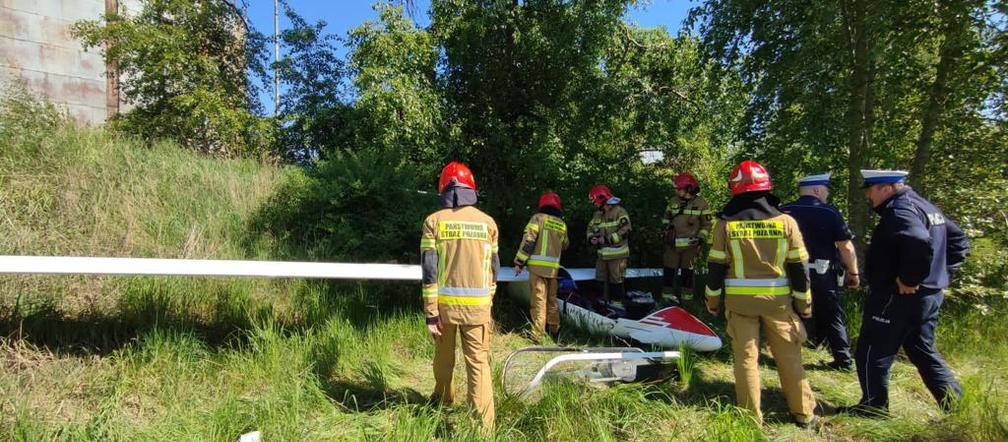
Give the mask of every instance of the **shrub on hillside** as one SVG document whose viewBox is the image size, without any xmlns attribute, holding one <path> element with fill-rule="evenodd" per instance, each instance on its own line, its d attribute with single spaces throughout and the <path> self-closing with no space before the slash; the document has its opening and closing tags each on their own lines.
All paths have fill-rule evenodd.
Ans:
<svg viewBox="0 0 1008 442">
<path fill-rule="evenodd" d="M 0 82 L 0 140 L 4 140 L 7 148 L 11 148 L 32 139 L 36 140 L 46 135 L 46 133 L 69 121 L 66 111 L 58 108 L 50 102 L 31 93 L 21 84 L 14 83 Z"/>
<path fill-rule="evenodd" d="M 255 114 L 257 105 L 255 84 L 248 80 L 248 71 L 264 73 L 263 50 L 264 38 L 246 25 L 239 11 L 227 1 L 196 2 L 185 0 L 147 0 L 128 14 L 109 14 L 98 20 L 82 20 L 72 25 L 71 32 L 88 49 L 100 49 L 106 61 L 117 66 L 119 86 L 125 100 L 131 107 L 113 121 L 116 128 L 146 139 L 171 139 L 200 152 L 229 157 L 265 155 L 270 142 L 271 123 Z"/>
<path fill-rule="evenodd" d="M 343 151 L 333 154 L 328 160 L 320 161 L 313 169 L 291 175 L 251 221 L 251 230 L 258 240 L 274 241 L 281 254 L 288 257 L 327 260 L 417 262 L 419 231 L 425 215 L 437 206 L 436 193 L 426 191 L 431 188 L 430 180 L 413 166 L 392 154 L 367 151 L 352 153 Z"/>
</svg>

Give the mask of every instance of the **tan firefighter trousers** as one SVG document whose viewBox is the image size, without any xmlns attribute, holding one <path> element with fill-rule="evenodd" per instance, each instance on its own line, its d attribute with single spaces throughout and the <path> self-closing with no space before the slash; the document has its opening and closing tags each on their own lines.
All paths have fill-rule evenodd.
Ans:
<svg viewBox="0 0 1008 442">
<path fill-rule="evenodd" d="M 543 277 L 530 272 L 529 274 L 530 294 L 530 313 L 532 325 L 532 334 L 535 336 L 540 336 L 548 325 L 551 332 L 555 332 L 559 330 L 560 322 L 559 312 L 557 306 L 557 301 L 558 279 Z"/>
<path fill-rule="evenodd" d="M 434 375 L 435 379 L 434 397 L 438 398 L 444 406 L 454 404 L 454 395 L 452 384 L 455 357 L 456 335 L 460 335 L 467 376 L 467 402 L 481 419 L 486 427 L 492 429 L 494 424 L 495 414 L 492 381 L 492 373 L 488 357 L 491 338 L 491 323 L 476 325 L 447 324 L 442 323 L 442 337 L 435 339 Z"/>
<path fill-rule="evenodd" d="M 807 422 L 813 418 L 815 400 L 805 375 L 801 359 L 801 346 L 805 339 L 805 332 L 797 315 L 789 308 L 770 314 L 749 316 L 735 311 L 727 310 L 727 331 L 732 340 L 734 359 L 735 386 L 738 405 L 752 411 L 757 418 L 758 422 L 762 423 L 762 413 L 760 407 L 760 378 L 758 365 L 760 328 L 762 327 L 767 343 L 775 361 L 783 392 L 792 415 L 798 422 Z"/>
</svg>

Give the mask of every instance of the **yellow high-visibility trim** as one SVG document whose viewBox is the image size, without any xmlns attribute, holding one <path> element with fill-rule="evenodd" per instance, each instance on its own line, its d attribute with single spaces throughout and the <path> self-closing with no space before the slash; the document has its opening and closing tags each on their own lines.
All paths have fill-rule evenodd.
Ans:
<svg viewBox="0 0 1008 442">
<path fill-rule="evenodd" d="M 688 209 L 683 211 L 683 214 L 687 215 L 696 216 L 702 216 L 709 215 L 712 213 L 711 212 L 707 210 L 692 209 Z"/>
<path fill-rule="evenodd" d="M 788 251 L 787 256 L 788 260 L 792 262 L 807 260 L 808 256 L 807 250 L 803 246 L 795 249 Z"/>
<path fill-rule="evenodd" d="M 807 291 L 801 292 L 795 291 L 791 292 L 792 297 L 796 298 L 797 299 L 810 299 L 811 295 L 809 290 L 805 290 Z"/>
<path fill-rule="evenodd" d="M 722 291 L 721 289 L 715 290 L 713 290 L 706 286 L 705 291 L 706 296 L 711 297 L 721 296 L 722 295 Z"/>
<path fill-rule="evenodd" d="M 730 241 L 730 245 L 732 253 L 733 263 L 733 269 L 735 278 L 741 279 L 745 278 L 743 258 L 741 246 L 738 240 L 734 239 Z"/>
<path fill-rule="evenodd" d="M 433 238 L 422 238 L 420 244 L 421 251 L 422 250 L 427 249 L 434 248 L 436 244 L 436 240 Z"/>
<path fill-rule="evenodd" d="M 438 264 L 437 271 L 437 282 L 439 286 L 445 285 L 446 281 L 446 274 L 445 269 L 446 261 L 445 257 L 446 253 L 446 247 L 444 242 L 438 242 L 436 245 L 436 252 L 438 257 L 437 264 Z"/>
<path fill-rule="evenodd" d="M 422 288 L 422 296 L 425 298 L 438 298 L 438 285 L 430 285 L 432 286 Z"/>
<path fill-rule="evenodd" d="M 446 240 L 477 240 L 488 241 L 490 238 L 487 224 L 479 222 L 451 221 L 440 221 L 438 227 L 438 239 L 443 241 Z"/>
<path fill-rule="evenodd" d="M 713 249 L 709 251 L 708 260 L 712 260 L 720 262 L 724 262 L 726 260 L 727 256 L 726 252 L 721 250 L 715 250 Z"/>
<path fill-rule="evenodd" d="M 566 232 L 567 228 L 565 223 L 559 220 L 548 218 L 544 220 L 544 226 L 546 229 L 564 233 Z"/>
<path fill-rule="evenodd" d="M 779 276 L 786 274 L 784 267 L 785 258 L 787 249 L 787 239 L 785 238 L 778 239 L 777 249 L 776 249 L 774 266 Z"/>
<path fill-rule="evenodd" d="M 620 256 L 629 254 L 629 249 L 628 245 L 624 245 L 619 247 L 603 247 L 598 250 L 599 255 L 605 257 L 609 257 Z"/>
<path fill-rule="evenodd" d="M 539 238 L 540 244 L 540 249 L 539 254 L 542 255 L 547 255 L 547 252 L 549 244 L 549 237 L 550 237 L 549 233 L 546 233 Z"/>
<path fill-rule="evenodd" d="M 529 256 L 528 254 L 522 251 L 519 251 L 516 255 L 516 256 L 518 260 L 523 262 L 527 260 L 528 260 Z"/>
<path fill-rule="evenodd" d="M 484 285 L 489 287 L 495 282 L 493 276 L 493 255 L 497 253 L 496 246 L 489 244 L 484 244 L 483 269 L 484 275 Z"/>
<path fill-rule="evenodd" d="M 554 262 L 535 259 L 530 259 L 527 263 L 528 265 L 532 266 L 547 267 L 545 268 L 555 269 L 560 267 L 559 262 Z"/>
<path fill-rule="evenodd" d="M 492 296 L 480 296 L 476 297 L 466 296 L 450 296 L 442 295 L 438 297 L 438 304 L 449 305 L 472 306 L 477 306 L 490 304 L 492 301 Z"/>
<path fill-rule="evenodd" d="M 728 295 L 750 295 L 754 296 L 763 295 L 771 295 L 775 296 L 782 295 L 788 295 L 792 292 L 788 286 L 768 287 L 735 286 L 725 286 L 725 293 Z"/>
<path fill-rule="evenodd" d="M 753 220 L 751 221 L 732 221 L 727 223 L 727 231 L 729 239 L 771 239 L 786 238 L 783 221 L 759 220 Z"/>
<path fill-rule="evenodd" d="M 530 230 L 537 233 L 541 230 L 538 224 L 534 223 L 528 223 L 525 228 L 526 230 Z"/>
</svg>

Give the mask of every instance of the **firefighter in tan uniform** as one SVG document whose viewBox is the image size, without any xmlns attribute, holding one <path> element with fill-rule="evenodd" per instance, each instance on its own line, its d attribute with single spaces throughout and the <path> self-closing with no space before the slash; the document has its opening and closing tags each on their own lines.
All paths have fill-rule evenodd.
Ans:
<svg viewBox="0 0 1008 442">
<path fill-rule="evenodd" d="M 801 350 L 806 334 L 799 317 L 809 317 L 811 313 L 809 278 L 805 265 L 808 259 L 800 231 L 795 220 L 777 209 L 779 200 L 770 193 L 771 181 L 765 168 L 754 161 L 743 161 L 732 173 L 729 184 L 733 196 L 724 209 L 713 231 L 713 242 L 708 259 L 709 274 L 706 291 L 708 311 L 716 315 L 724 304 L 727 320 L 727 331 L 732 340 L 737 401 L 739 406 L 752 410 L 758 421 L 763 422 L 760 407 L 760 380 L 758 368 L 759 342 L 761 328 L 776 363 L 781 385 L 795 424 L 804 428 L 814 425 L 815 400 L 804 372 L 801 359 Z"/>
<path fill-rule="evenodd" d="M 448 406 L 454 402 L 452 378 L 455 361 L 456 335 L 460 335 L 467 375 L 467 400 L 488 429 L 494 425 L 494 405 L 491 372 L 488 356 L 491 337 L 491 308 L 498 268 L 498 230 L 494 219 L 472 206 L 476 203 L 476 185 L 468 166 L 452 161 L 442 171 L 439 182 L 439 191 L 443 208 L 427 217 L 423 225 L 421 243 L 422 281 L 422 294 L 427 326 L 435 342 L 434 369 L 435 384 L 432 400 Z"/>
<path fill-rule="evenodd" d="M 606 300 L 623 300 L 625 293 L 623 282 L 629 254 L 628 235 L 632 228 L 628 214 L 624 208 L 620 206 L 621 199 L 614 196 L 608 187 L 604 185 L 597 185 L 589 192 L 589 198 L 598 209 L 594 214 L 586 232 L 589 243 L 597 248 L 596 279 L 603 285 L 603 293 Z"/>
<path fill-rule="evenodd" d="M 532 321 L 532 335 L 538 341 L 545 329 L 555 340 L 559 335 L 560 319 L 556 300 L 558 285 L 557 276 L 560 265 L 561 252 L 568 247 L 567 227 L 562 218 L 561 199 L 556 193 L 546 192 L 539 199 L 539 212 L 533 215 L 525 228 L 522 241 L 514 260 L 516 275 L 526 266 L 529 271 L 530 297 L 530 314 Z"/>
<path fill-rule="evenodd" d="M 676 292 L 677 284 L 682 294 L 682 300 L 692 300 L 694 293 L 694 263 L 700 252 L 701 244 L 707 240 L 711 227 L 710 212 L 706 201 L 699 195 L 699 183 L 690 173 L 680 173 L 675 179 L 677 198 L 671 201 L 663 219 L 665 248 L 663 259 L 663 297 L 678 303 Z"/>
</svg>

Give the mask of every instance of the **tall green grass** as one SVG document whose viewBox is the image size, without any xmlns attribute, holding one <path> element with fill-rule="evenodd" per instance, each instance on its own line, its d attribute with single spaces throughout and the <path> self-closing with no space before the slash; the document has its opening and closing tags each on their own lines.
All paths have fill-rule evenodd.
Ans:
<svg viewBox="0 0 1008 442">
<path fill-rule="evenodd" d="M 663 383 L 596 388 L 572 382 L 550 382 L 532 401 L 510 397 L 496 384 L 497 429 L 489 436 L 476 425 L 463 403 L 447 408 L 429 406 L 433 349 L 419 313 L 418 286 L 402 283 L 332 283 L 317 281 L 213 278 L 0 276 L 0 440 L 232 441 L 245 432 L 261 430 L 265 440 L 543 441 L 548 440 L 1005 440 L 1007 399 L 1003 390 L 1008 322 L 997 320 L 1008 312 L 1005 302 L 993 302 L 986 311 L 963 302 L 949 302 L 939 330 L 940 345 L 965 382 L 967 396 L 955 413 L 942 416 L 910 365 L 899 360 L 893 374 L 893 419 L 882 421 L 829 416 L 820 430 L 806 431 L 792 427 L 772 364 L 763 365 L 765 427 L 759 428 L 748 413 L 735 407 L 730 351 L 686 355 L 677 365 L 681 374 Z M 291 246 L 258 235 L 249 223 L 285 181 L 303 177 L 296 171 L 251 161 L 213 159 L 190 153 L 168 143 L 144 144 L 98 128 L 76 128 L 46 104 L 20 93 L 0 104 L 0 254 L 60 254 L 210 258 L 267 258 L 291 253 Z M 525 306 L 500 298 L 494 306 L 500 332 L 493 337 L 492 362 L 496 374 L 508 352 L 531 343 L 521 335 Z M 809 369 L 808 374 L 818 397 L 826 404 L 841 405 L 858 400 L 854 374 Z M 609 345 L 606 337 L 585 335 L 567 323 L 561 341 L 571 345 Z M 455 373 L 457 396 L 464 399 L 464 364 L 459 360 Z M 805 362 L 811 366 L 828 357 L 827 352 L 808 350 Z M 847 306 L 854 323 L 859 312 L 857 299 L 848 296 Z"/>
</svg>

